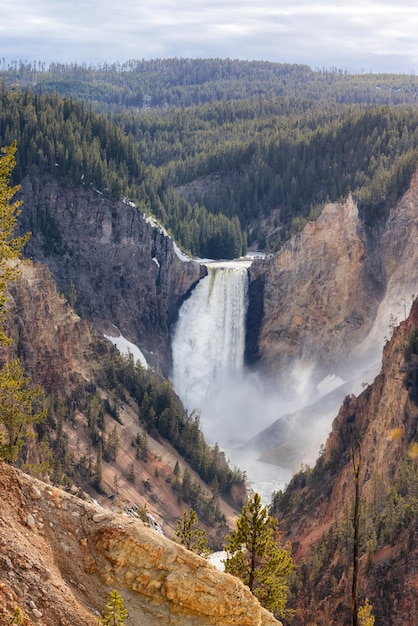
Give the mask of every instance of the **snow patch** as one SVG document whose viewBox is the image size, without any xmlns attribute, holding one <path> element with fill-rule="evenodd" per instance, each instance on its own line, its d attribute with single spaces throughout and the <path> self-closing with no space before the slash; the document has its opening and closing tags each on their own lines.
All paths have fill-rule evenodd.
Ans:
<svg viewBox="0 0 418 626">
<path fill-rule="evenodd" d="M 163 236 L 170 237 L 165 229 L 156 219 L 151 216 L 144 213 L 143 212 L 143 217 L 144 221 L 160 232 L 160 234 L 165 235 Z"/>
<path fill-rule="evenodd" d="M 174 251 L 177 257 L 182 261 L 188 262 L 191 261 L 190 257 L 181 251 L 179 247 L 173 241 Z"/>
<path fill-rule="evenodd" d="M 220 552 L 215 552 L 209 555 L 209 561 L 214 567 L 220 571 L 225 571 L 225 566 L 223 561 L 227 559 L 227 553 L 224 551 L 218 551 Z"/>
<path fill-rule="evenodd" d="M 124 338 L 121 334 L 117 337 L 115 337 L 104 334 L 104 337 L 112 343 L 118 349 L 120 353 L 126 356 L 132 355 L 134 359 L 135 363 L 139 361 L 140 365 L 145 368 L 147 368 L 148 364 L 145 357 L 141 351 L 138 346 Z"/>
<path fill-rule="evenodd" d="M 175 242 L 172 239 L 164 227 L 154 218 L 150 216 L 143 213 L 143 218 L 145 221 L 147 223 L 157 230 L 161 234 L 171 240 L 173 244 L 175 255 L 182 261 L 188 262 L 192 260 L 189 256 L 182 252 Z"/>
<path fill-rule="evenodd" d="M 132 201 L 131 202 L 128 198 L 124 197 L 121 201 L 132 208 L 136 208 L 136 204 Z"/>
</svg>

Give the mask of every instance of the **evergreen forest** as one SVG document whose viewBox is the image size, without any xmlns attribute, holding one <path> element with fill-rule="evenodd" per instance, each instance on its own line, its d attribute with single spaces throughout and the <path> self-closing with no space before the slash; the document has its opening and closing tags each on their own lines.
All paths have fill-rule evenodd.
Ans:
<svg viewBox="0 0 418 626">
<path fill-rule="evenodd" d="M 58 178 L 62 184 L 86 185 L 117 200 L 133 202 L 141 212 L 155 216 L 185 251 L 194 256 L 214 258 L 235 258 L 245 253 L 247 247 L 274 252 L 309 220 L 315 220 L 326 202 L 343 200 L 350 193 L 354 194 L 367 227 L 376 227 L 409 184 L 418 160 L 418 80 L 415 76 L 371 74 L 352 75 L 334 68 L 313 70 L 306 66 L 216 59 L 168 59 L 95 66 L 17 62 L 1 67 L 0 143 L 7 146 L 17 139 L 18 151 L 14 177 L 19 182 L 28 174 Z"/>
</svg>

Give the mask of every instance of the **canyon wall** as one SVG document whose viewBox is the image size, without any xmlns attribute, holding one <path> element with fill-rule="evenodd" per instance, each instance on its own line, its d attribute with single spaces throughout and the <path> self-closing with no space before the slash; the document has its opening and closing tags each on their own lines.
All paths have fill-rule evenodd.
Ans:
<svg viewBox="0 0 418 626">
<path fill-rule="evenodd" d="M 326 205 L 316 222 L 310 222 L 275 254 L 264 260 L 255 260 L 250 269 L 250 292 L 247 320 L 246 361 L 276 375 L 297 364 L 315 370 L 316 380 L 330 371 L 348 379 L 364 360 L 379 362 L 384 337 L 392 323 L 404 319 L 409 309 L 418 279 L 416 256 L 418 237 L 418 175 L 415 175 L 408 190 L 379 227 L 367 228 L 360 216 L 355 198 L 349 196 L 345 202 Z M 94 190 L 59 186 L 56 182 L 27 178 L 22 183 L 23 210 L 20 219 L 20 232 L 32 231 L 32 237 L 25 250 L 26 255 L 47 265 L 53 273 L 58 289 L 66 295 L 81 317 L 92 321 L 100 331 L 117 334 L 116 326 L 125 337 L 138 345 L 151 363 L 167 375 L 171 372 L 171 335 L 180 305 L 206 271 L 206 267 L 185 258 L 169 237 L 139 210 L 125 202 L 112 202 Z"/>
<path fill-rule="evenodd" d="M 5 326 L 7 334 L 13 340 L 9 349 L 13 357 L 19 357 L 34 383 L 39 384 L 48 392 L 70 393 L 78 385 L 82 386 L 91 384 L 94 378 L 94 372 L 100 367 L 100 363 L 107 359 L 113 349 L 111 343 L 100 337 L 87 321 L 80 318 L 69 305 L 68 301 L 57 292 L 53 276 L 45 265 L 24 261 L 20 266 L 18 277 L 8 285 L 7 317 Z"/>
<path fill-rule="evenodd" d="M 385 344 L 381 370 L 374 382 L 358 396 L 348 395 L 341 406 L 321 456 L 312 470 L 305 469 L 294 476 L 284 496 L 276 500 L 275 511 L 287 539 L 292 542 L 296 562 L 300 564 L 301 583 L 295 603 L 297 610 L 292 626 L 300 626 L 312 619 L 320 626 L 332 623 L 350 624 L 350 597 L 353 551 L 353 515 L 355 496 L 354 470 L 357 466 L 359 479 L 360 533 L 358 598 L 362 603 L 367 596 L 373 606 L 376 623 L 391 626 L 414 626 L 418 617 L 418 545 L 417 541 L 418 435 L 418 357 L 417 352 L 418 302 L 415 302 L 407 319 L 394 330 L 392 339 Z M 317 567 L 316 579 L 313 573 Z"/>
<path fill-rule="evenodd" d="M 275 254 L 265 260 L 256 260 L 250 269 L 250 301 L 248 317 L 247 358 L 249 362 L 259 362 L 266 372 L 286 372 L 296 364 L 315 369 L 316 382 L 325 374 L 332 372 L 348 379 L 364 360 L 379 362 L 385 335 L 389 333 L 389 327 L 406 318 L 418 284 L 418 175 L 415 174 L 408 190 L 379 227 L 366 227 L 360 216 L 355 198 L 350 196 L 345 202 L 326 205 L 316 222 L 310 222 Z"/>
<path fill-rule="evenodd" d="M 94 323 L 98 330 L 118 335 L 117 327 L 123 336 L 137 345 L 144 353 L 149 362 L 167 374 L 171 368 L 170 333 L 181 303 L 196 283 L 205 273 L 205 267 L 183 256 L 165 232 L 130 203 L 110 200 L 97 191 L 61 185 L 54 181 L 27 177 L 23 181 L 20 195 L 23 203 L 19 224 L 20 232 L 31 232 L 32 236 L 25 250 L 25 255 L 48 266 L 54 277 L 59 291 L 65 294 L 80 316 Z"/>
</svg>

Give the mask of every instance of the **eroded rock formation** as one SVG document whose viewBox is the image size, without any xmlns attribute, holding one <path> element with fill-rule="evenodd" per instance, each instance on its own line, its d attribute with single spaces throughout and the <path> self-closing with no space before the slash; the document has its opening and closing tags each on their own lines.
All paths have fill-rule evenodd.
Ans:
<svg viewBox="0 0 418 626">
<path fill-rule="evenodd" d="M 349 197 L 345 202 L 327 205 L 316 222 L 308 223 L 303 230 L 284 245 L 280 251 L 265 261 L 256 260 L 250 269 L 250 286 L 249 331 L 247 345 L 247 355 L 250 361 L 259 360 L 266 371 L 274 372 L 287 371 L 296 363 L 315 368 L 316 381 L 325 373 L 336 372 L 348 378 L 363 360 L 379 362 L 385 335 L 389 335 L 390 327 L 405 318 L 409 311 L 418 282 L 418 174 L 414 175 L 408 191 L 391 210 L 385 223 L 373 229 L 366 227 L 360 217 L 355 198 Z"/>
<path fill-rule="evenodd" d="M 345 203 L 327 205 L 316 222 L 308 223 L 302 231 L 283 246 L 280 252 L 264 262 L 256 262 L 250 270 L 251 279 L 260 280 L 263 264 L 266 268 L 263 293 L 264 308 L 258 343 L 259 356 L 265 369 L 275 371 L 285 370 L 293 362 L 317 365 L 323 371 L 341 360 L 342 355 L 361 342 L 371 327 L 384 291 L 383 272 L 379 257 L 373 251 L 365 229 L 358 215 L 357 207 L 351 196 Z"/>
<path fill-rule="evenodd" d="M 20 219 L 21 232 L 31 231 L 32 235 L 25 252 L 33 260 L 46 264 L 53 274 L 59 291 L 65 294 L 82 317 L 93 322 L 99 330 L 111 332 L 114 324 L 125 337 L 137 345 L 145 352 L 149 362 L 167 374 L 171 368 L 170 333 L 181 303 L 206 270 L 202 265 L 186 259 L 163 230 L 144 217 L 141 211 L 127 202 L 115 202 L 90 189 L 62 187 L 57 182 L 26 178 L 22 183 L 23 210 Z"/>
<path fill-rule="evenodd" d="M 18 278 L 8 285 L 8 316 L 6 320 L 6 331 L 13 341 L 10 349 L 14 357 L 19 357 L 34 382 L 41 385 L 48 392 L 66 389 L 68 393 L 78 384 L 90 384 L 94 370 L 99 366 L 100 360 L 109 354 L 112 348 L 111 344 L 96 333 L 87 322 L 79 317 L 69 305 L 66 299 L 58 294 L 52 275 L 45 265 L 25 261 L 21 263 Z"/>
<path fill-rule="evenodd" d="M 23 612 L 25 626 L 58 626 L 92 626 L 97 623 L 96 612 L 103 610 L 108 592 L 115 587 L 120 591 L 129 614 L 127 625 L 160 626 L 272 626 L 279 623 L 258 602 L 248 589 L 237 578 L 220 572 L 201 557 L 172 542 L 137 520 L 110 511 L 23 474 L 7 465 L 0 464 L 0 496 L 2 503 L 0 510 L 0 622 L 4 623 L 18 606 Z"/>
</svg>

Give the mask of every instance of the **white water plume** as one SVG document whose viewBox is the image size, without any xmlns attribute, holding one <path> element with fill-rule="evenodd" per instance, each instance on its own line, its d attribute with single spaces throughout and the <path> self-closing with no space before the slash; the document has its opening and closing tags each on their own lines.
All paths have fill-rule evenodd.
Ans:
<svg viewBox="0 0 418 626">
<path fill-rule="evenodd" d="M 245 345 L 245 321 L 248 292 L 247 264 L 235 262 L 226 264 L 214 263 L 208 264 L 208 275 L 199 282 L 192 295 L 181 307 L 172 344 L 173 362 L 173 385 L 189 411 L 196 409 L 201 410 L 209 395 L 211 388 L 227 377 L 242 371 Z"/>
</svg>

